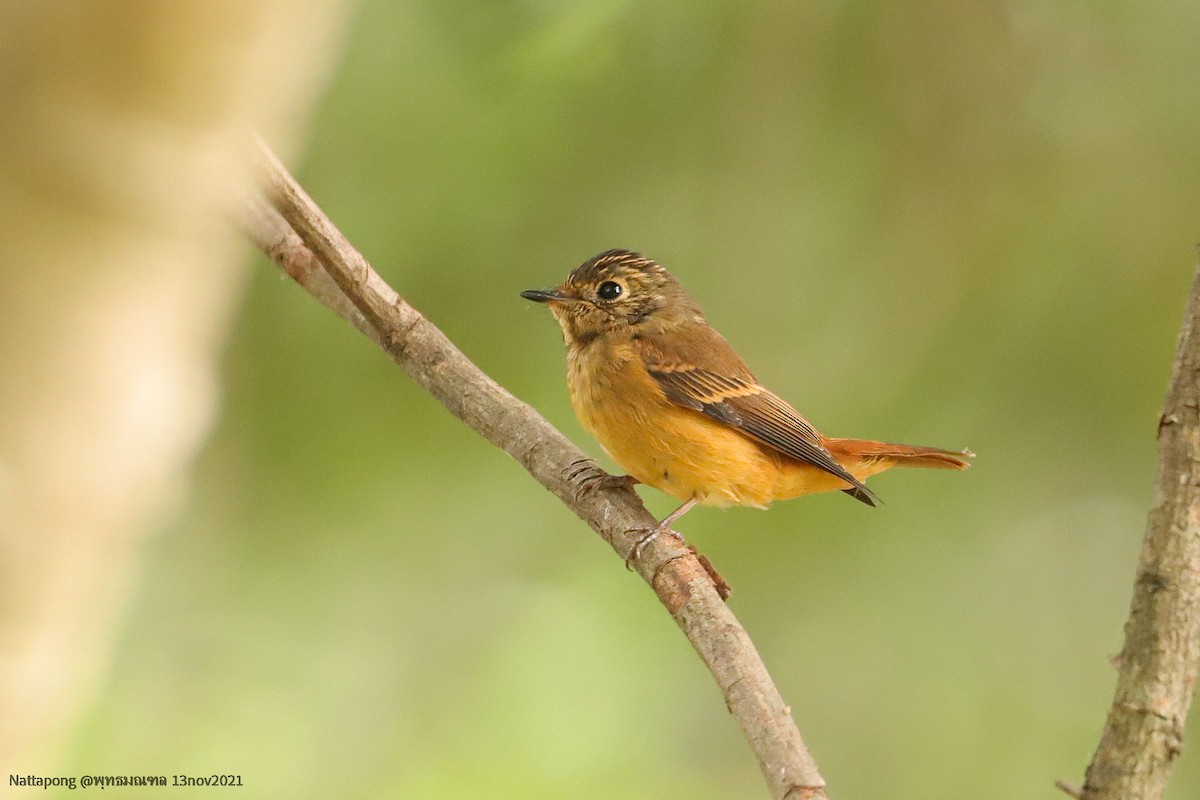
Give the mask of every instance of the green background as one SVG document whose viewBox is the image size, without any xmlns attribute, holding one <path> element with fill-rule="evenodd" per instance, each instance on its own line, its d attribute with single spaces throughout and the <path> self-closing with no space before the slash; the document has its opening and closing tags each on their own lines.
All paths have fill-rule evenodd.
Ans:
<svg viewBox="0 0 1200 800">
<path fill-rule="evenodd" d="M 1181 2 L 835 3 L 373 2 L 360 5 L 297 175 L 381 274 L 483 368 L 593 454 L 602 454 L 573 418 L 565 393 L 562 340 L 548 314 L 517 293 L 554 284 L 583 259 L 614 246 L 640 250 L 674 270 L 759 376 L 827 433 L 976 450 L 968 473 L 894 471 L 871 482 L 886 504 L 875 511 L 835 493 L 753 510 L 696 510 L 679 526 L 736 587 L 731 604 L 758 645 L 836 798 L 1056 798 L 1055 778 L 1078 783 L 1104 721 L 1155 470 L 1155 426 L 1195 256 L 1200 204 L 1200 108 L 1196 94 L 1198 5 Z M 448 415 L 364 339 L 258 258 L 225 364 L 224 410 L 183 512 L 151 544 L 108 681 L 71 748 L 66 772 L 242 774 L 245 789 L 172 790 L 171 797 L 718 798 L 766 796 L 756 765 L 706 671 L 648 589 L 585 526 L 509 459 Z M 1169 797 L 1200 793 L 1200 761 L 1189 751 L 1177 766 Z M 665 515 L 674 501 L 643 488 L 650 510 Z"/>
</svg>

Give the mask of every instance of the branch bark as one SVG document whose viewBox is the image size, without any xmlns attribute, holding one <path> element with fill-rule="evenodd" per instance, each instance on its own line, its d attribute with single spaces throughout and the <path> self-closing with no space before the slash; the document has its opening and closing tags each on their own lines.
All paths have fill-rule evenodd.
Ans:
<svg viewBox="0 0 1200 800">
<path fill-rule="evenodd" d="M 1181 751 L 1184 726 L 1200 669 L 1200 270 L 1194 280 L 1182 324 L 1172 376 L 1159 425 L 1159 466 L 1155 494 L 1141 553 L 1123 648 L 1117 660 L 1119 671 L 1115 695 L 1100 742 L 1086 773 L 1084 785 L 1077 796 L 1085 800 L 1152 800 L 1162 797 L 1173 763 Z"/>
<path fill-rule="evenodd" d="M 259 142 L 259 182 L 273 210 L 256 201 L 248 204 L 242 225 L 254 243 L 313 295 L 348 320 L 379 345 L 415 380 L 460 419 L 507 453 L 624 556 L 642 530 L 656 523 L 629 487 L 579 483 L 569 477 L 587 457 L 533 409 L 513 396 L 480 370 L 431 323 L 390 288 L 315 205 L 264 143 Z M 749 636 L 723 600 L 701 559 L 670 537 L 659 537 L 645 551 L 634 567 L 652 588 L 704 661 L 753 750 L 772 797 L 778 800 L 820 800 L 827 797 L 823 780 Z"/>
</svg>

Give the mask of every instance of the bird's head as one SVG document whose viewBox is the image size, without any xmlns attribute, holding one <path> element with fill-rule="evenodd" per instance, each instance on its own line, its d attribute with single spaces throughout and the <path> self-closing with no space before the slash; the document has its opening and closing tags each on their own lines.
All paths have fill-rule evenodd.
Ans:
<svg viewBox="0 0 1200 800">
<path fill-rule="evenodd" d="M 684 319 L 702 319 L 702 312 L 676 279 L 656 262 L 637 253 L 624 250 L 609 250 L 586 261 L 573 271 L 562 284 L 552 289 L 524 291 L 520 294 L 527 299 L 547 304 L 561 327 L 568 344 L 585 344 L 602 335 L 635 331 L 648 326 L 668 326 Z"/>
</svg>

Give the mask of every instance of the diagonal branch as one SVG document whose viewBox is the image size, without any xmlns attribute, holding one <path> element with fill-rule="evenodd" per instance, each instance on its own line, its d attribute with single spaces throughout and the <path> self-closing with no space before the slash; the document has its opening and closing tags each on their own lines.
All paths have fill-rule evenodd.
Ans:
<svg viewBox="0 0 1200 800">
<path fill-rule="evenodd" d="M 1156 800 L 1163 795 L 1172 765 L 1181 751 L 1184 726 L 1200 668 L 1200 274 L 1198 270 L 1186 308 L 1171 380 L 1159 426 L 1160 444 L 1158 478 L 1139 563 L 1123 649 L 1117 660 L 1119 670 L 1115 695 L 1099 745 L 1088 768 L 1083 788 L 1073 795 L 1084 800 Z"/>
<path fill-rule="evenodd" d="M 440 330 L 397 295 L 322 213 L 264 143 L 259 142 L 259 182 L 273 209 L 257 201 L 249 202 L 241 223 L 254 243 L 324 304 L 336 311 L 377 343 L 415 380 L 460 419 L 521 464 L 535 479 L 564 502 L 620 554 L 628 552 L 640 532 L 656 523 L 630 488 L 597 483 L 587 486 L 569 477 L 586 458 L 582 452 L 537 413 L 482 372 L 451 343 Z M 723 600 L 702 560 L 669 537 L 658 537 L 634 564 L 704 660 L 753 750 L 773 798 L 777 800 L 820 800 L 827 797 L 821 776 L 749 636 Z"/>
</svg>

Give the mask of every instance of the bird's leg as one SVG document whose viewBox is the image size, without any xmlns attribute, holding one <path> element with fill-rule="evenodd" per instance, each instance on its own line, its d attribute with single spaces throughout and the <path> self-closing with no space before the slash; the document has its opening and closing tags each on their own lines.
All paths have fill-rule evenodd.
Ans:
<svg viewBox="0 0 1200 800">
<path fill-rule="evenodd" d="M 640 557 L 644 548 L 662 534 L 666 534 L 676 537 L 681 543 L 685 541 L 679 533 L 670 528 L 671 524 L 693 508 L 699 503 L 699 498 L 694 496 L 672 512 L 654 527 L 650 529 L 635 541 L 625 559 L 627 569 L 632 569 L 632 562 Z"/>
<path fill-rule="evenodd" d="M 586 458 L 575 461 L 564 470 L 564 478 L 575 486 L 575 495 L 577 500 L 590 491 L 622 487 L 630 488 L 640 482 L 631 475 L 618 476 L 607 473 L 592 460 Z"/>
</svg>

